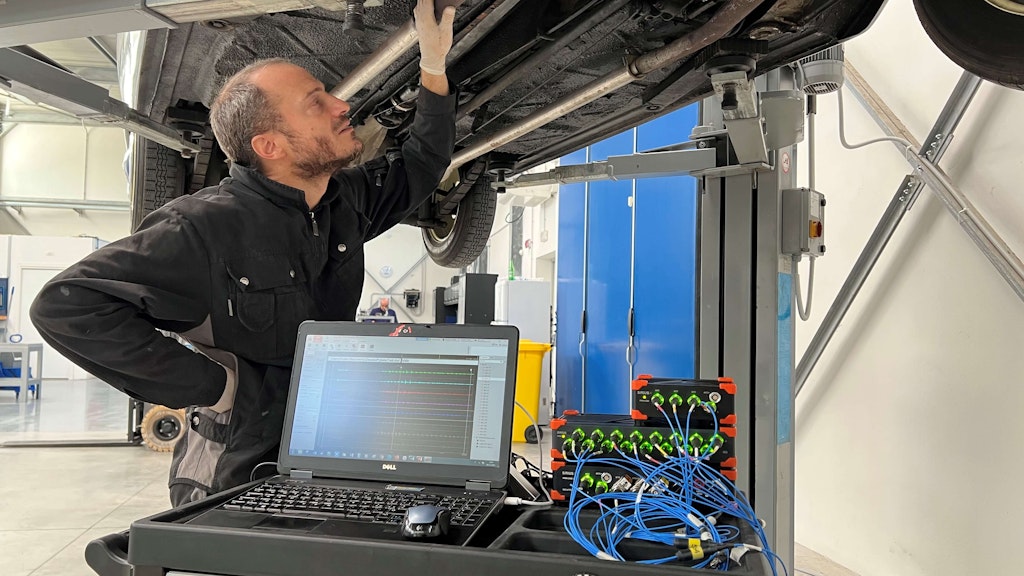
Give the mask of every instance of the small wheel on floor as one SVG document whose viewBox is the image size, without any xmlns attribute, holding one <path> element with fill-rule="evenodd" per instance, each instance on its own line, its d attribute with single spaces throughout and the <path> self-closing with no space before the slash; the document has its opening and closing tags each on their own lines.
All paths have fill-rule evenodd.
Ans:
<svg viewBox="0 0 1024 576">
<path fill-rule="evenodd" d="M 526 427 L 524 434 L 526 442 L 532 444 L 537 444 L 543 437 L 543 432 L 531 425 Z"/>
<path fill-rule="evenodd" d="M 152 450 L 158 452 L 169 452 L 173 450 L 177 442 L 183 434 L 186 416 L 183 409 L 176 410 L 161 406 L 152 406 L 146 413 L 141 424 L 142 439 L 145 445 Z"/>
</svg>

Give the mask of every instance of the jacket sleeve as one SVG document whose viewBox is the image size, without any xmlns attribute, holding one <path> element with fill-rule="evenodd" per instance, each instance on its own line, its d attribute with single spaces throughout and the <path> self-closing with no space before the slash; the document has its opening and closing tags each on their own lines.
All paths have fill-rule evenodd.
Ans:
<svg viewBox="0 0 1024 576">
<path fill-rule="evenodd" d="M 207 320 L 210 284 L 208 258 L 198 232 L 187 220 L 173 209 L 168 208 L 152 214 L 136 234 L 97 250 L 47 283 L 31 306 L 30 317 L 43 339 L 60 353 L 101 380 L 137 399 L 174 408 L 192 405 L 208 406 L 216 403 L 223 393 L 226 383 L 226 372 L 220 365 L 161 334 L 157 328 L 177 333 L 200 325 Z"/>
<path fill-rule="evenodd" d="M 416 111 L 409 137 L 402 147 L 402 156 L 389 163 L 381 158 L 360 166 L 343 170 L 337 176 L 342 186 L 350 191 L 356 208 L 370 222 L 366 235 L 367 241 L 399 223 L 430 197 L 450 163 L 454 146 L 455 130 L 456 95 L 440 96 L 421 86 L 419 92 Z"/>
</svg>

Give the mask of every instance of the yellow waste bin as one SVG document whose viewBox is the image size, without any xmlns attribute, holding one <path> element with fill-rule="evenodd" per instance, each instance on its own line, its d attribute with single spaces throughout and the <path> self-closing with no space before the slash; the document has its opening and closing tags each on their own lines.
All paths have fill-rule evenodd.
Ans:
<svg viewBox="0 0 1024 576">
<path fill-rule="evenodd" d="M 551 345 L 523 339 L 519 344 L 515 398 L 518 403 L 529 412 L 534 419 L 538 419 L 538 412 L 540 396 L 543 359 L 547 352 L 551 349 Z M 513 431 L 512 438 L 514 442 L 527 442 L 528 438 L 536 442 L 530 420 L 521 409 L 515 408 L 513 420 Z"/>
</svg>

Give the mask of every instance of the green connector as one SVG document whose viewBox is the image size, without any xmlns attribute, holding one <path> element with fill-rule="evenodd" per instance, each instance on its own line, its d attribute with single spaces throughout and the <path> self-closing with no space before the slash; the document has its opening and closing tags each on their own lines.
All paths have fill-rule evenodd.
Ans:
<svg viewBox="0 0 1024 576">
<path fill-rule="evenodd" d="M 624 435 L 620 430 L 616 429 L 609 435 L 609 439 L 618 444 L 624 439 Z"/>
<path fill-rule="evenodd" d="M 596 429 L 591 433 L 590 437 L 594 442 L 599 443 L 603 441 L 605 437 L 605 435 L 602 430 Z"/>
<path fill-rule="evenodd" d="M 649 439 L 653 444 L 657 444 L 661 443 L 664 439 L 663 435 L 659 431 L 654 431 L 649 435 Z"/>
<path fill-rule="evenodd" d="M 619 446 L 620 450 L 626 454 L 634 454 L 635 445 L 633 442 L 626 440 L 620 443 Z"/>
<path fill-rule="evenodd" d="M 685 440 L 680 432 L 675 432 L 671 435 L 670 439 L 675 445 L 681 447 L 685 447 Z"/>
<path fill-rule="evenodd" d="M 638 448 L 641 455 L 646 456 L 653 454 L 654 449 L 653 445 L 649 442 L 645 441 L 640 444 Z"/>
<path fill-rule="evenodd" d="M 635 430 L 630 434 L 629 439 L 634 443 L 638 443 L 643 442 L 644 438 L 643 434 Z"/>
<path fill-rule="evenodd" d="M 719 450 L 724 444 L 724 438 L 718 434 L 714 434 L 709 440 L 709 449 L 708 454 L 713 454 Z"/>
<path fill-rule="evenodd" d="M 655 406 L 662 406 L 665 402 L 664 396 L 660 393 L 656 393 L 651 396 L 650 402 Z"/>
<path fill-rule="evenodd" d="M 698 433 L 694 433 L 689 436 L 688 442 L 690 446 L 698 448 L 703 445 L 705 439 Z"/>
<path fill-rule="evenodd" d="M 569 453 L 573 451 L 575 445 L 575 441 L 568 437 L 563 440 L 562 447 L 562 453 Z"/>
<path fill-rule="evenodd" d="M 601 494 L 605 493 L 609 491 L 609 487 L 608 483 L 603 480 L 600 480 L 595 483 L 594 490 L 595 494 Z"/>
<path fill-rule="evenodd" d="M 586 491 L 593 487 L 595 483 L 595 478 L 589 473 L 585 473 L 580 477 L 579 484 L 580 488 Z"/>
<path fill-rule="evenodd" d="M 601 445 L 602 453 L 607 453 L 605 454 L 613 453 L 615 449 L 615 443 L 610 440 L 605 440 Z"/>
<path fill-rule="evenodd" d="M 572 432 L 571 436 L 574 440 L 578 441 L 582 441 L 587 436 L 585 432 L 582 428 L 577 428 Z"/>
<path fill-rule="evenodd" d="M 701 398 L 696 394 L 691 394 L 687 399 L 687 404 L 691 406 L 699 406 L 701 403 Z"/>
<path fill-rule="evenodd" d="M 679 395 L 674 393 L 670 396 L 668 401 L 670 405 L 675 406 L 679 406 L 683 404 L 683 398 Z"/>
<path fill-rule="evenodd" d="M 588 438 L 582 441 L 581 446 L 584 451 L 592 451 L 597 447 L 594 441 Z"/>
<path fill-rule="evenodd" d="M 663 442 L 660 446 L 661 450 L 667 455 L 671 455 L 676 449 L 668 442 Z"/>
</svg>

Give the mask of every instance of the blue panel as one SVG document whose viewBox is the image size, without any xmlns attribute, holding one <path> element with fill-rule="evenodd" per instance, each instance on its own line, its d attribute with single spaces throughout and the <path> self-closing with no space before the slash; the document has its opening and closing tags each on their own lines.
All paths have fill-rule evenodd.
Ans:
<svg viewBox="0 0 1024 576">
<path fill-rule="evenodd" d="M 632 193 L 631 181 L 621 182 L 595 182 L 590 185 L 588 216 L 589 235 L 588 243 L 587 300 L 587 334 L 584 412 L 628 414 L 630 376 L 625 354 L 628 343 L 629 279 L 631 242 L 632 212 L 627 201 Z M 633 139 L 629 138 L 629 150 L 608 150 L 606 154 L 630 153 Z"/>
<path fill-rule="evenodd" d="M 693 128 L 697 123 L 699 107 L 695 105 L 691 105 L 641 125 L 638 129 L 637 145 L 638 151 L 644 151 L 688 141 Z"/>
<path fill-rule="evenodd" d="M 680 177 L 638 180 L 636 205 L 637 215 L 635 280 L 634 291 L 636 359 L 635 374 L 652 374 L 659 377 L 695 377 L 696 306 L 696 248 L 697 194 L 696 179 L 686 176 Z M 696 106 L 691 106 L 639 127 L 638 149 L 650 149 L 686 140 L 696 122 Z"/>
<path fill-rule="evenodd" d="M 778 318 L 777 399 L 777 444 L 781 445 L 791 441 L 793 430 L 792 407 L 793 337 L 793 316 L 792 312 L 793 290 L 793 275 L 780 273 L 778 277 Z"/>
<path fill-rule="evenodd" d="M 695 348 L 696 224 L 697 212 L 696 180 L 691 177 L 638 180 L 636 207 L 637 212 L 635 289 L 636 374 L 650 374 L 660 377 L 693 377 L 695 373 Z"/>
<path fill-rule="evenodd" d="M 609 155 L 625 155 L 633 153 L 633 130 L 628 130 L 591 146 L 591 161 L 605 161 Z"/>
<path fill-rule="evenodd" d="M 560 185 L 559 194 L 558 254 L 557 262 L 556 345 L 554 350 L 556 381 L 555 415 L 567 409 L 582 410 L 582 380 L 583 360 L 580 354 L 579 344 L 583 298 L 585 191 L 585 184 Z M 561 158 L 561 165 L 586 163 L 586 151 L 582 150 Z"/>
</svg>

